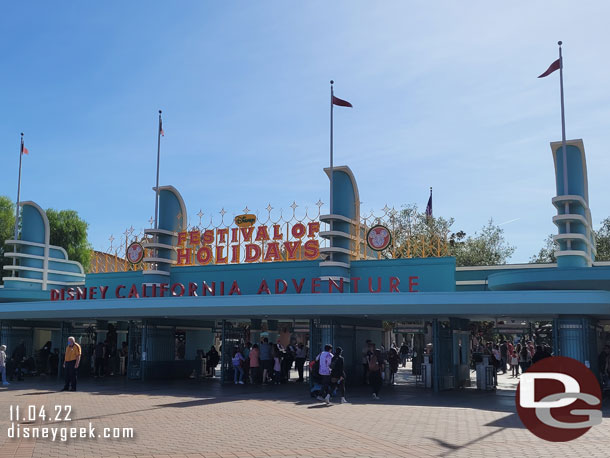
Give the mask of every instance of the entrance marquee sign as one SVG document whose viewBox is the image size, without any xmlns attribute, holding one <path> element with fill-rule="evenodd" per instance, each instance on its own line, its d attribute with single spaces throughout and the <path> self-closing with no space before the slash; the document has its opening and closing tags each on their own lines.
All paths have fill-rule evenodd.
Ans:
<svg viewBox="0 0 610 458">
<path fill-rule="evenodd" d="M 349 287 L 342 277 L 338 280 L 317 278 L 293 278 L 288 281 L 284 279 L 261 280 L 258 287 L 257 291 L 242 291 L 237 280 L 227 282 L 223 281 L 176 283 L 118 285 L 112 289 L 108 286 L 73 287 L 62 289 L 50 289 L 50 301 L 126 298 L 201 296 L 217 296 L 251 294 L 278 294 L 361 293 L 379 293 L 383 292 L 400 293 L 400 277 L 392 276 L 385 279 L 381 277 L 350 277 Z M 420 277 L 416 276 L 408 276 L 408 282 L 402 287 L 404 292 L 416 293 L 418 289 Z"/>
<path fill-rule="evenodd" d="M 320 223 L 316 221 L 306 223 L 298 222 L 294 224 L 254 225 L 256 219 L 255 215 L 240 215 L 234 219 L 238 227 L 231 227 L 208 229 L 203 231 L 197 230 L 178 232 L 178 242 L 176 247 L 177 257 L 176 266 L 183 266 L 217 264 L 227 264 L 308 260 L 317 260 L 320 254 L 320 246 L 317 236 L 320 231 Z"/>
</svg>

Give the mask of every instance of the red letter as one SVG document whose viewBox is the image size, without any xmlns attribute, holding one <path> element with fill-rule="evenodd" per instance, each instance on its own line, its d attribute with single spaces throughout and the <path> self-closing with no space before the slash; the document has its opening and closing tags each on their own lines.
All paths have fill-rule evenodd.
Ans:
<svg viewBox="0 0 610 458">
<path fill-rule="evenodd" d="M 227 256 L 223 256 L 225 246 L 220 245 L 216 245 L 216 264 L 227 264 L 228 260 Z"/>
<path fill-rule="evenodd" d="M 287 289 L 287 283 L 285 280 L 281 279 L 276 279 L 275 282 L 275 293 L 278 294 L 282 294 L 286 293 Z M 283 288 L 280 292 L 279 285 L 282 284 L 283 286 Z"/>
<path fill-rule="evenodd" d="M 197 262 L 201 265 L 206 265 L 210 263 L 212 259 L 212 251 L 210 247 L 208 246 L 203 246 L 196 252 Z"/>
<path fill-rule="evenodd" d="M 269 236 L 268 231 L 266 226 L 259 226 L 257 229 L 256 238 L 255 236 L 255 241 L 265 241 L 269 240 Z"/>
<path fill-rule="evenodd" d="M 189 282 L 189 296 L 197 296 L 197 291 L 198 287 L 197 283 L 193 282 Z"/>
<path fill-rule="evenodd" d="M 189 240 L 191 245 L 193 246 L 197 246 L 201 244 L 201 238 L 200 231 L 198 230 L 194 230 L 190 232 L 189 233 Z"/>
<path fill-rule="evenodd" d="M 176 283 L 171 286 L 171 295 L 174 296 L 184 296 L 185 290 L 185 288 L 183 284 L 179 283 Z M 178 293 L 177 295 L 176 292 L 177 287 L 180 291 L 179 295 Z"/>
<path fill-rule="evenodd" d="M 214 241 L 214 231 L 212 230 L 205 230 L 203 236 L 203 243 L 208 245 L 213 243 Z"/>
<path fill-rule="evenodd" d="M 320 283 L 321 279 L 319 278 L 312 278 L 311 288 L 311 292 L 314 293 L 319 293 L 321 292 L 317 289 L 320 287 Z"/>
<path fill-rule="evenodd" d="M 245 247 L 246 253 L 245 262 L 247 263 L 251 263 L 259 260 L 261 256 L 262 252 L 261 248 L 259 245 L 251 244 L 246 244 Z"/>
<path fill-rule="evenodd" d="M 344 281 L 343 277 L 341 277 L 338 286 L 337 284 L 333 279 L 329 278 L 328 283 L 329 281 L 329 293 L 332 293 L 333 285 L 334 285 L 337 290 L 342 293 L 344 292 Z"/>
<path fill-rule="evenodd" d="M 232 255 L 231 259 L 231 263 L 239 263 L 240 257 L 240 246 L 238 245 L 232 245 L 231 247 Z"/>
<path fill-rule="evenodd" d="M 128 295 L 128 298 L 132 298 L 133 297 L 138 298 L 140 297 L 136 286 L 135 284 L 132 284 L 132 286 Z"/>
<path fill-rule="evenodd" d="M 301 238 L 305 235 L 306 231 L 306 226 L 301 223 L 297 223 L 292 227 L 291 232 L 294 238 L 300 239 Z"/>
<path fill-rule="evenodd" d="M 267 294 L 271 294 L 267 283 L 266 280 L 263 279 L 259 287 L 257 294 L 262 294 L 260 293 L 264 292 Z"/>
<path fill-rule="evenodd" d="M 191 263 L 191 248 L 178 248 L 177 251 L 177 265 L 190 265 Z"/>
<path fill-rule="evenodd" d="M 178 244 L 179 246 L 183 246 L 185 243 L 187 239 L 187 232 L 185 231 L 181 231 L 183 232 L 179 232 L 178 237 Z"/>
<path fill-rule="evenodd" d="M 398 277 L 390 277 L 390 292 L 400 292 L 398 288 L 400 281 Z"/>
<path fill-rule="evenodd" d="M 226 237 L 228 236 L 229 230 L 228 228 L 224 228 L 222 229 L 218 229 L 217 231 L 217 235 L 219 239 L 219 243 L 225 244 L 226 242 Z"/>
<path fill-rule="evenodd" d="M 417 276 L 410 276 L 409 279 L 409 292 L 418 292 L 418 290 L 413 289 L 413 286 L 418 286 L 419 284 L 418 282 L 412 281 L 414 280 L 418 280 L 419 277 Z"/>
<path fill-rule="evenodd" d="M 101 286 L 99 287 L 101 295 L 101 299 L 105 299 L 106 293 L 108 289 L 108 286 Z"/>
<path fill-rule="evenodd" d="M 273 225 L 273 234 L 274 232 L 273 240 L 280 240 L 283 238 L 283 234 L 280 231 L 281 226 L 279 225 Z"/>
<path fill-rule="evenodd" d="M 232 228 L 231 231 L 231 243 L 238 243 L 238 236 L 239 228 Z"/>
<path fill-rule="evenodd" d="M 53 301 L 57 301 L 59 298 L 59 290 L 57 289 L 51 289 L 50 292 L 50 300 Z"/>
<path fill-rule="evenodd" d="M 229 292 L 229 295 L 236 294 L 241 295 L 241 292 L 239 287 L 237 281 L 233 281 L 233 283 Z"/>
<path fill-rule="evenodd" d="M 288 241 L 283 243 L 286 251 L 286 261 L 292 261 L 297 260 L 297 255 L 301 245 L 301 241 Z"/>
<path fill-rule="evenodd" d="M 358 293 L 358 283 L 361 279 L 361 277 L 351 277 L 350 279 L 352 283 L 353 287 L 353 291 L 354 293 Z"/>
<path fill-rule="evenodd" d="M 308 237 L 312 238 L 316 236 L 314 235 L 320 231 L 320 223 L 318 222 L 312 222 L 308 223 Z"/>
<path fill-rule="evenodd" d="M 125 298 L 125 296 L 120 295 L 120 290 L 126 287 L 123 285 L 119 285 L 115 290 L 115 297 L 118 298 Z"/>
<path fill-rule="evenodd" d="M 369 292 L 372 293 L 379 293 L 381 290 L 381 277 L 378 277 L 378 281 L 377 290 L 375 291 L 373 291 L 372 286 L 372 277 L 369 277 Z"/>
<path fill-rule="evenodd" d="M 279 243 L 275 242 L 272 242 L 267 245 L 267 251 L 264 258 L 264 261 L 270 261 L 274 260 L 277 261 L 281 261 L 281 257 L 279 249 Z"/>
<path fill-rule="evenodd" d="M 87 299 L 87 289 L 85 288 L 76 287 L 76 299 L 78 300 L 83 299 Z"/>
<path fill-rule="evenodd" d="M 207 282 L 204 281 L 202 285 L 203 296 L 205 296 L 208 294 L 205 292 L 209 292 L 211 294 L 209 295 L 215 296 L 216 282 L 212 282 L 212 287 L 208 286 Z"/>
<path fill-rule="evenodd" d="M 302 289 L 304 285 L 305 278 L 302 278 L 299 284 L 297 286 L 297 283 L 295 279 L 292 279 L 292 282 L 294 286 L 296 293 L 301 293 Z"/>
<path fill-rule="evenodd" d="M 89 299 L 96 299 L 95 295 L 97 294 L 97 287 L 93 286 L 94 287 L 89 287 Z"/>
<path fill-rule="evenodd" d="M 241 233 L 244 240 L 245 241 L 251 241 L 253 232 L 254 231 L 254 227 L 252 226 L 253 227 L 241 228 L 240 229 Z"/>
<path fill-rule="evenodd" d="M 162 283 L 159 285 L 160 293 L 160 297 L 165 297 L 165 292 L 166 292 L 168 288 L 168 284 L 166 283 Z"/>
<path fill-rule="evenodd" d="M 308 240 L 304 245 L 304 257 L 309 260 L 314 260 L 318 258 L 320 253 L 319 250 L 319 241 L 317 240 Z"/>
</svg>

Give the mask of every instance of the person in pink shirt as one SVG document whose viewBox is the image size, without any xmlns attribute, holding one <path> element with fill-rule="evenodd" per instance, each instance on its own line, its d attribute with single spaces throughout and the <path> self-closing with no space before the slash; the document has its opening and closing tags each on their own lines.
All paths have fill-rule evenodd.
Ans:
<svg viewBox="0 0 610 458">
<path fill-rule="evenodd" d="M 260 358 L 259 360 L 260 353 L 258 344 L 254 344 L 251 349 L 249 355 L 250 379 L 250 383 L 254 384 L 258 382 L 260 375 Z"/>
</svg>

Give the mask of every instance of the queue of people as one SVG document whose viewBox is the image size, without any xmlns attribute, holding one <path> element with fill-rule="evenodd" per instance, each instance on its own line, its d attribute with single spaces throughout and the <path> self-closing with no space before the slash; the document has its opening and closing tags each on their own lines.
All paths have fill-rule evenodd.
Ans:
<svg viewBox="0 0 610 458">
<path fill-rule="evenodd" d="M 298 382 L 304 382 L 304 368 L 305 362 L 308 358 L 308 348 L 302 343 L 297 344 L 293 341 L 285 348 L 278 339 L 274 345 L 270 343 L 268 337 L 264 337 L 259 344 L 248 342 L 233 348 L 230 354 L 235 384 L 279 384 L 289 382 L 291 369 L 295 367 L 298 373 Z M 213 373 L 220 360 L 220 355 L 213 345 L 206 356 L 208 361 L 207 366 L 209 372 Z"/>
</svg>

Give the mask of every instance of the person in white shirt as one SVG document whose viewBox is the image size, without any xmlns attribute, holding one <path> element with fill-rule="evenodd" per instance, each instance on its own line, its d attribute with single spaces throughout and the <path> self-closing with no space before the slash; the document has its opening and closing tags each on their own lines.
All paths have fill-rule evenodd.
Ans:
<svg viewBox="0 0 610 458">
<path fill-rule="evenodd" d="M 320 400 L 324 400 L 328 405 L 330 402 L 331 368 L 330 367 L 333 358 L 332 349 L 332 345 L 325 345 L 324 351 L 320 353 L 316 359 L 319 361 L 319 374 L 322 380 L 322 394 L 323 398 L 317 398 Z"/>
<path fill-rule="evenodd" d="M 4 345 L 0 345 L 0 371 L 2 379 L 2 383 L 4 386 L 8 386 L 10 384 L 7 382 L 6 375 L 6 354 L 5 352 L 7 347 Z"/>
</svg>

